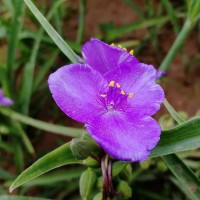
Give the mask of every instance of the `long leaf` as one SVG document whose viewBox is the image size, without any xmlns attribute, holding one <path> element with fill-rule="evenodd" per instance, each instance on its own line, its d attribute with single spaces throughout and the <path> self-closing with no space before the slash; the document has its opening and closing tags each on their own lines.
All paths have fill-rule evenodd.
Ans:
<svg viewBox="0 0 200 200">
<path fill-rule="evenodd" d="M 151 152 L 151 157 L 166 155 L 178 152 L 183 151 L 194 149 L 200 147 L 200 117 L 198 117 L 187 121 L 179 125 L 172 129 L 168 130 L 162 132 L 160 141 L 159 142 L 155 149 L 154 148 Z"/>
<path fill-rule="evenodd" d="M 11 27 L 9 40 L 7 56 L 7 64 L 6 79 L 4 79 L 4 88 L 7 94 L 10 96 L 13 94 L 14 84 L 14 72 L 13 74 L 15 63 L 15 59 L 18 41 L 19 41 L 19 34 L 21 30 L 23 23 L 23 17 L 24 9 L 23 0 L 14 0 L 13 2 L 14 8 L 14 12 L 13 19 Z"/>
<path fill-rule="evenodd" d="M 83 164 L 83 161 L 77 160 L 73 155 L 70 148 L 70 143 L 66 143 L 55 150 L 49 153 L 35 162 L 35 163 L 20 174 L 10 187 L 10 192 L 11 192 L 16 188 L 25 183 L 45 173 L 51 170 L 59 167 L 64 165 L 76 163 L 79 164 Z"/>
<path fill-rule="evenodd" d="M 71 62 L 75 63 L 79 61 L 79 59 L 78 57 L 70 47 L 61 37 L 56 31 L 49 23 L 46 19 L 32 2 L 31 0 L 24 0 L 24 1 L 27 5 L 33 14 L 41 24 L 51 38 L 63 53 L 68 57 Z"/>
<path fill-rule="evenodd" d="M 38 33 L 37 35 L 36 33 L 35 43 L 32 50 L 31 56 L 29 61 L 26 65 L 24 70 L 22 82 L 22 87 L 20 93 L 20 102 L 21 110 L 23 114 L 28 114 L 28 110 L 32 93 L 33 82 L 35 65 L 36 65 L 36 61 L 39 50 L 39 47 L 44 33 L 44 29 L 42 28 L 41 28 Z M 51 18 L 57 9 L 63 2 L 65 0 L 59 0 L 61 1 L 56 1 L 52 6 L 52 7 L 47 16 L 48 21 Z"/>
<path fill-rule="evenodd" d="M 0 195 L 0 199 L 3 200 L 51 200 L 49 199 L 36 197 L 32 197 L 20 196 L 6 195 Z"/>
<path fill-rule="evenodd" d="M 187 196 L 192 200 L 199 200 L 200 198 L 200 184 L 199 180 L 189 168 L 182 162 L 180 158 L 179 158 L 174 154 L 172 155 L 163 156 L 162 158 L 167 165 L 179 181 Z"/>
<path fill-rule="evenodd" d="M 181 187 L 186 195 L 188 197 L 193 200 L 197 200 L 200 199 L 200 181 L 196 176 L 184 162 L 175 154 L 170 154 L 172 155 L 166 155 L 161 157 L 165 163 L 176 177 L 181 185 Z M 181 125 L 184 123 L 184 119 L 182 119 L 169 103 L 166 99 L 165 102 L 165 106 L 171 115 L 177 122 L 180 126 Z M 195 142 L 191 142 L 192 145 Z M 199 133 L 198 129 L 197 132 L 198 133 Z M 188 127 L 191 128 L 193 127 Z"/>
<path fill-rule="evenodd" d="M 32 118 L 21 114 L 11 110 L 3 108 L 0 108 L 0 113 L 1 113 L 6 116 L 13 120 L 15 120 L 24 124 L 29 125 L 42 130 L 50 132 L 56 134 L 64 135 L 65 136 L 76 137 L 80 137 L 81 135 L 84 131 L 78 128 L 67 127 L 59 125 L 55 125 L 50 123 L 35 119 Z"/>
</svg>

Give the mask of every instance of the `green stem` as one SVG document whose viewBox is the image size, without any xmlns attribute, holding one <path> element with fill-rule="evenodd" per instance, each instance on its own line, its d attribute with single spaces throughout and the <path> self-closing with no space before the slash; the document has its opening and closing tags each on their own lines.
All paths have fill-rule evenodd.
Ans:
<svg viewBox="0 0 200 200">
<path fill-rule="evenodd" d="M 71 137 L 80 137 L 83 132 L 84 131 L 78 128 L 66 127 L 60 125 L 56 125 L 46 122 L 45 122 L 38 120 L 32 118 L 21 114 L 11 110 L 3 108 L 1 108 L 0 110 L 0 114 L 1 113 L 6 116 L 13 120 L 15 120 L 24 124 L 29 125 L 42 130 L 45 131 L 52 132 L 50 133 L 58 134 Z"/>
<path fill-rule="evenodd" d="M 31 0 L 24 0 L 24 1 L 27 5 L 33 14 L 37 19 L 40 23 L 51 38 L 59 48 L 69 59 L 72 63 L 75 63 L 79 61 L 79 58 L 66 42 L 63 39 L 56 31 L 42 14 L 32 2 Z"/>
<path fill-rule="evenodd" d="M 193 28 L 195 24 L 196 23 L 192 22 L 188 19 L 187 19 L 182 29 L 172 46 L 168 53 L 164 59 L 159 69 L 163 71 L 167 71 L 170 66 L 171 63 L 176 54 L 183 44 L 186 38 L 189 34 Z"/>
<path fill-rule="evenodd" d="M 80 8 L 79 23 L 79 27 L 78 29 L 76 42 L 79 44 L 81 44 L 83 36 L 84 27 L 85 17 L 85 8 L 86 0 L 78 0 L 80 1 L 79 6 L 80 4 Z"/>
<path fill-rule="evenodd" d="M 11 25 L 9 42 L 8 46 L 7 59 L 7 63 L 6 78 L 4 81 L 4 89 L 8 96 L 12 96 L 13 92 L 14 80 L 14 72 L 13 72 L 15 64 L 15 59 L 17 46 L 19 39 L 19 34 L 21 30 L 23 23 L 23 17 L 24 9 L 23 0 L 15 0 L 14 2 L 13 0 L 14 7 L 14 11 L 13 20 Z"/>
</svg>

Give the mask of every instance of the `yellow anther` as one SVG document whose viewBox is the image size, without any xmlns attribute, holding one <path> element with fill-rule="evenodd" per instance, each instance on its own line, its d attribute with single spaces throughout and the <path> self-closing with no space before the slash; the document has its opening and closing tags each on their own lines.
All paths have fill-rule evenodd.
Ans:
<svg viewBox="0 0 200 200">
<path fill-rule="evenodd" d="M 125 93 L 122 89 L 121 91 L 121 94 L 124 95 L 125 95 Z"/>
<path fill-rule="evenodd" d="M 115 44 L 113 43 L 111 43 L 110 46 L 115 46 Z"/>
<path fill-rule="evenodd" d="M 119 88 L 121 87 L 119 83 L 116 83 L 116 87 Z"/>
<path fill-rule="evenodd" d="M 126 48 L 122 48 L 124 50 L 128 50 Z"/>
<path fill-rule="evenodd" d="M 132 98 L 133 97 L 133 93 L 129 93 L 129 98 Z"/>
<path fill-rule="evenodd" d="M 109 85 L 110 87 L 114 87 L 115 82 L 114 81 L 110 81 Z"/>
<path fill-rule="evenodd" d="M 122 48 L 122 45 L 119 44 L 118 47 L 121 48 Z"/>
<path fill-rule="evenodd" d="M 134 54 L 134 50 L 132 50 L 129 52 L 132 56 Z"/>
<path fill-rule="evenodd" d="M 104 98 L 106 97 L 106 94 L 101 94 L 100 96 Z"/>
</svg>

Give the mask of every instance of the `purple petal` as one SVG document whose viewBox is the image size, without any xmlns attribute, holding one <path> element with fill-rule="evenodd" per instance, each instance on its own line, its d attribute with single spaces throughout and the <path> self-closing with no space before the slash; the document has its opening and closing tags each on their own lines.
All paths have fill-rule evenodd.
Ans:
<svg viewBox="0 0 200 200">
<path fill-rule="evenodd" d="M 119 48 L 117 47 L 113 47 L 99 40 L 93 38 L 83 46 L 82 52 L 83 56 L 85 59 L 86 63 L 96 70 L 102 74 L 103 74 L 114 68 L 118 67 L 121 63 L 126 62 L 131 62 L 132 64 L 133 65 L 139 63 L 139 61 L 127 51 Z"/>
<path fill-rule="evenodd" d="M 127 161 L 142 161 L 148 158 L 151 149 L 153 149 L 159 140 L 161 131 L 160 127 L 156 121 L 150 117 L 142 118 L 144 119 L 139 119 L 132 117 L 126 113 L 114 111 L 111 111 L 99 116 L 98 116 L 90 122 L 87 126 L 88 131 L 99 145 L 110 155 L 115 158 L 120 160 Z"/>
<path fill-rule="evenodd" d="M 106 78 L 108 82 L 112 80 L 113 80 L 121 85 L 121 89 L 125 91 L 127 93 L 125 94 L 133 93 L 133 97 L 128 99 L 132 106 L 133 107 L 131 112 L 138 113 L 142 116 L 150 116 L 156 113 L 160 108 L 160 104 L 163 102 L 164 98 L 164 94 L 163 90 L 156 82 L 156 72 L 155 68 L 151 65 L 141 64 L 131 66 L 128 64 L 123 64 L 118 68 L 113 70 L 105 74 L 105 79 Z"/>
<path fill-rule="evenodd" d="M 1 99 L 0 97 L 0 106 L 9 106 L 13 105 L 13 101 L 10 99 L 6 97 L 2 97 Z"/>
<path fill-rule="evenodd" d="M 87 65 L 83 64 L 74 64 L 65 66 L 58 69 L 55 73 L 51 74 L 48 81 L 51 92 L 55 101 L 62 111 L 67 115 L 76 120 L 80 122 L 86 123 L 90 118 L 94 117 L 103 111 L 102 106 L 98 101 L 99 95 L 99 89 L 106 85 L 106 82 L 102 76 L 97 72 Z"/>
<path fill-rule="evenodd" d="M 13 105 L 13 101 L 9 98 L 5 97 L 3 92 L 0 88 L 0 106 L 9 106 Z"/>
</svg>

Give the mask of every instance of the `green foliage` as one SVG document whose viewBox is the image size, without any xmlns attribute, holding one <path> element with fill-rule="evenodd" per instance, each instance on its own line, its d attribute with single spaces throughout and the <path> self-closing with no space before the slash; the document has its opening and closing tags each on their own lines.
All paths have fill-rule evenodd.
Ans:
<svg viewBox="0 0 200 200">
<path fill-rule="evenodd" d="M 96 181 L 97 177 L 94 171 L 90 168 L 89 168 L 83 172 L 80 178 L 79 186 L 80 190 L 80 194 L 83 200 L 87 200 L 91 199 L 95 186 Z"/>
<path fill-rule="evenodd" d="M 11 192 L 16 188 L 30 180 L 39 176 L 51 170 L 64 165 L 76 163 L 80 164 L 83 162 L 81 161 L 76 159 L 73 155 L 70 148 L 70 144 L 68 143 L 65 144 L 41 158 L 37 161 L 30 167 L 23 172 L 22 173 L 12 184 L 10 187 L 10 190 Z"/>
</svg>

